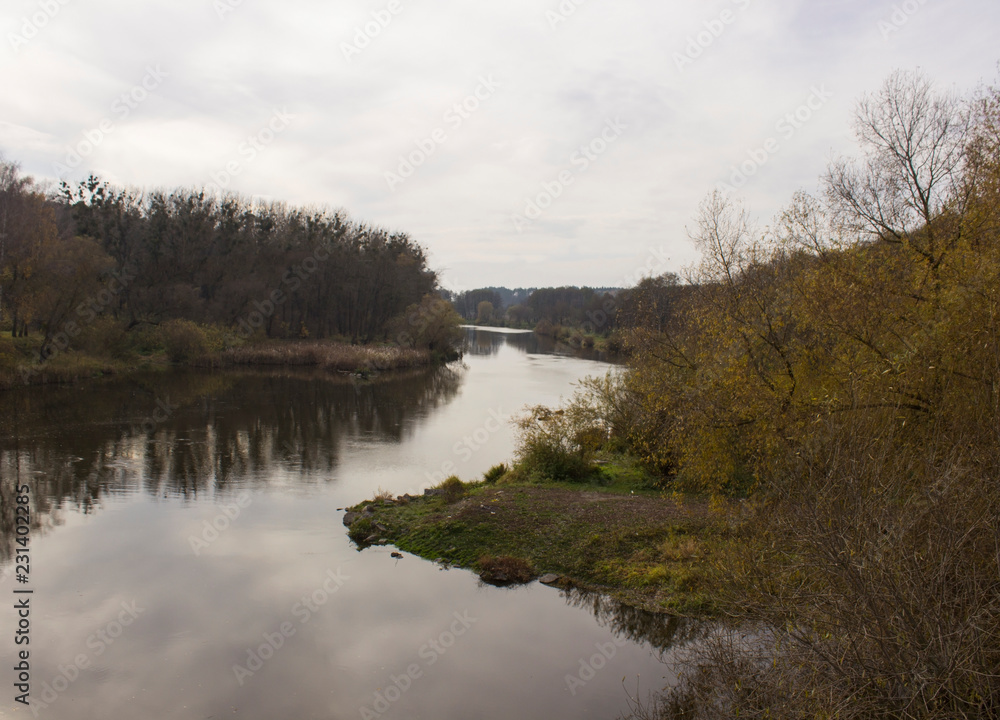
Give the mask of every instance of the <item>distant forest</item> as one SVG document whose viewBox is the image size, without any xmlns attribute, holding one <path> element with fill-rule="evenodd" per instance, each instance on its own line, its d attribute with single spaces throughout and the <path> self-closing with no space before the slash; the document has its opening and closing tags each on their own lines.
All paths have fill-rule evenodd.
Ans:
<svg viewBox="0 0 1000 720">
<path fill-rule="evenodd" d="M 634 327 L 637 322 L 652 323 L 654 328 L 662 325 L 670 315 L 672 307 L 691 291 L 690 286 L 681 284 L 677 276 L 669 273 L 661 276 L 646 278 L 633 288 L 603 288 L 573 287 L 514 289 L 490 287 L 472 290 L 450 296 L 456 311 L 467 322 L 483 325 L 528 329 L 534 329 L 543 334 L 558 335 L 561 330 L 570 329 L 607 337 L 618 331 Z"/>
</svg>

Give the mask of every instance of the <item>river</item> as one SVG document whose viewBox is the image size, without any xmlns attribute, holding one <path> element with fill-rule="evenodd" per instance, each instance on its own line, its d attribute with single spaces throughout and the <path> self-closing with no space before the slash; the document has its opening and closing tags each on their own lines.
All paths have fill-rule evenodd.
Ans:
<svg viewBox="0 0 1000 720">
<path fill-rule="evenodd" d="M 340 510 L 383 490 L 415 493 L 453 473 L 468 481 L 513 455 L 514 431 L 507 419 L 530 404 L 557 404 L 583 376 L 606 373 L 606 362 L 556 354 L 531 334 L 469 329 L 464 360 L 441 368 L 388 375 L 369 380 L 310 372 L 167 372 L 72 386 L 10 391 L 0 396 L 3 546 L 0 592 L 4 594 L 0 715 L 88 720 L 108 717 L 177 719 L 502 718 L 615 718 L 627 710 L 628 693 L 644 696 L 670 680 L 670 666 L 662 662 L 690 635 L 686 624 L 619 606 L 600 597 L 569 594 L 537 583 L 509 590 L 483 585 L 473 573 L 408 556 L 393 558 L 389 546 L 358 551 L 347 538 Z M 28 484 L 32 513 L 28 583 L 16 582 L 14 484 Z M 28 648 L 31 710 L 14 702 L 16 652 Z M 29 645 L 15 645 L 16 598 L 30 597 Z"/>
</svg>

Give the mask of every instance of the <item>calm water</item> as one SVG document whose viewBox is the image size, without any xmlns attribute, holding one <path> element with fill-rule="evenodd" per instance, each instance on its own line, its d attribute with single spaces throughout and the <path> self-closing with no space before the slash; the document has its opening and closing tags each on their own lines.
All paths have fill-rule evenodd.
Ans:
<svg viewBox="0 0 1000 720">
<path fill-rule="evenodd" d="M 509 591 L 481 585 L 473 574 L 408 556 L 393 560 L 390 547 L 357 551 L 348 540 L 338 510 L 384 490 L 413 493 L 453 472 L 469 480 L 512 455 L 513 429 L 501 420 L 531 404 L 559 402 L 580 378 L 608 370 L 602 362 L 555 355 L 532 335 L 470 330 L 469 347 L 462 363 L 363 382 L 344 376 L 303 373 L 177 373 L 85 386 L 0 394 L 0 441 L 3 625 L 0 653 L 3 681 L 0 716 L 57 718 L 295 718 L 615 718 L 628 707 L 624 683 L 632 693 L 659 689 L 670 669 L 659 660 L 690 633 L 682 624 L 615 605 L 599 597 L 570 595 L 536 584 Z M 30 668 L 33 711 L 15 703 L 14 588 L 31 588 Z M 31 485 L 34 520 L 29 584 L 18 584 L 14 572 L 14 482 Z"/>
</svg>

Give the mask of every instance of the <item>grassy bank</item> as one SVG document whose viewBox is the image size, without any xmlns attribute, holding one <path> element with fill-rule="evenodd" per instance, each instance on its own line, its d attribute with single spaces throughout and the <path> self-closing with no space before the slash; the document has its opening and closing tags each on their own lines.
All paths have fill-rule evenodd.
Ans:
<svg viewBox="0 0 1000 720">
<path fill-rule="evenodd" d="M 429 351 L 391 346 L 361 346 L 319 341 L 299 341 L 295 342 L 281 342 L 232 348 L 208 358 L 211 362 L 223 365 L 280 366 L 316 366 L 330 371 L 363 372 L 391 370 L 428 365 L 432 359 Z"/>
<path fill-rule="evenodd" d="M 240 340 L 203 328 L 175 325 L 162 333 L 147 332 L 128 339 L 79 349 L 71 348 L 55 353 L 47 361 L 39 362 L 41 336 L 12 338 L 8 335 L 0 336 L 0 390 L 29 385 L 68 384 L 179 366 L 220 368 L 231 367 L 313 367 L 329 372 L 349 372 L 367 376 L 373 373 L 426 366 L 442 359 L 425 350 L 382 345 L 355 345 L 333 341 L 271 341 L 243 344 Z"/>
<path fill-rule="evenodd" d="M 519 475 L 511 472 L 492 482 L 463 483 L 453 478 L 421 497 L 391 497 L 385 494 L 351 508 L 345 519 L 350 536 L 361 547 L 384 542 L 425 558 L 475 570 L 486 580 L 527 581 L 549 573 L 559 576 L 558 584 L 602 591 L 625 603 L 650 610 L 703 615 L 714 611 L 709 591 L 717 563 L 735 534 L 700 499 L 683 499 L 643 488 L 632 469 L 613 464 L 600 469 L 588 483 L 531 483 L 507 479 Z"/>
</svg>

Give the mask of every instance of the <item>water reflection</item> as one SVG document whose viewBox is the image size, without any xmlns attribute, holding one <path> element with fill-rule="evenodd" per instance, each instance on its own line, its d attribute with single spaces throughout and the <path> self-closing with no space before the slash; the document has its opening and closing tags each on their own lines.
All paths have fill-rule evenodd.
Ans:
<svg viewBox="0 0 1000 720">
<path fill-rule="evenodd" d="M 661 653 L 673 650 L 703 637 L 706 624 L 681 617 L 650 612 L 628 605 L 602 594 L 575 588 L 560 591 L 569 606 L 584 608 L 591 612 L 601 625 L 609 628 L 616 637 L 623 638 L 639 643 L 646 643 Z"/>
<path fill-rule="evenodd" d="M 499 331 L 469 326 L 465 326 L 466 335 L 463 349 L 463 353 L 479 356 L 489 356 L 496 355 L 504 347 L 512 347 L 526 353 L 539 353 L 539 337 L 530 331 Z"/>
<path fill-rule="evenodd" d="M 681 621 L 652 617 L 595 596 L 567 595 L 537 584 L 510 592 L 481 588 L 474 573 L 440 568 L 415 557 L 392 558 L 388 547 L 356 553 L 347 537 L 338 510 L 384 487 L 397 495 L 454 472 L 469 480 L 512 455 L 513 429 L 505 425 L 483 442 L 473 432 L 496 414 L 513 414 L 526 404 L 557 404 L 583 376 L 605 373 L 605 364 L 543 353 L 536 337 L 477 332 L 476 345 L 497 350 L 467 353 L 463 363 L 444 368 L 384 376 L 369 384 L 344 376 L 297 372 L 167 373 L 64 388 L 37 388 L 0 394 L 0 519 L 3 589 L 9 593 L 14 481 L 29 483 L 35 508 L 31 579 L 40 607 L 32 638 L 32 672 L 38 693 L 83 652 L 91 663 L 40 717 L 91 720 L 108 717 L 352 718 L 415 661 L 425 674 L 382 718 L 405 717 L 615 717 L 627 707 L 621 677 L 642 675 L 644 687 L 658 687 L 667 671 L 658 661 L 659 651 L 685 641 L 690 631 Z M 232 670 L 287 621 L 298 630 L 262 669 L 241 685 Z M 616 635 L 625 640 L 604 670 L 571 695 L 564 679 Z M 420 649 L 451 626 L 456 612 L 477 619 L 473 628 L 431 666 Z M 295 609 L 338 569 L 350 580 L 304 625 Z M 144 610 L 138 620 L 98 654 L 90 640 L 134 601 Z M 248 499 L 236 520 L 222 513 L 236 498 Z M 0 663 L 12 668 L 16 647 L 0 646 Z M 5 628 L 17 622 L 12 603 L 0 609 Z M 0 715 L 21 711 L 9 698 L 0 702 Z"/>
<path fill-rule="evenodd" d="M 610 362 L 615 360 L 610 354 L 593 349 L 575 348 L 556 342 L 554 338 L 535 334 L 530 331 L 464 326 L 466 333 L 463 351 L 467 354 L 481 356 L 489 356 L 498 354 L 503 348 L 510 347 L 527 354 L 561 355 L 583 359 Z"/>
<path fill-rule="evenodd" d="M 0 424 L 0 533 L 0 559 L 8 560 L 13 540 L 13 484 L 29 483 L 39 530 L 59 521 L 55 509 L 67 505 L 90 514 L 104 497 L 144 491 L 152 496 L 194 498 L 264 481 L 275 466 L 306 479 L 331 472 L 338 466 L 342 445 L 352 438 L 376 438 L 381 442 L 400 442 L 412 431 L 415 421 L 456 397 L 465 372 L 460 364 L 444 367 L 389 374 L 373 381 L 361 381 L 350 376 L 295 372 L 157 373 L 96 385 L 18 390 L 3 394 L 5 412 Z"/>
</svg>

